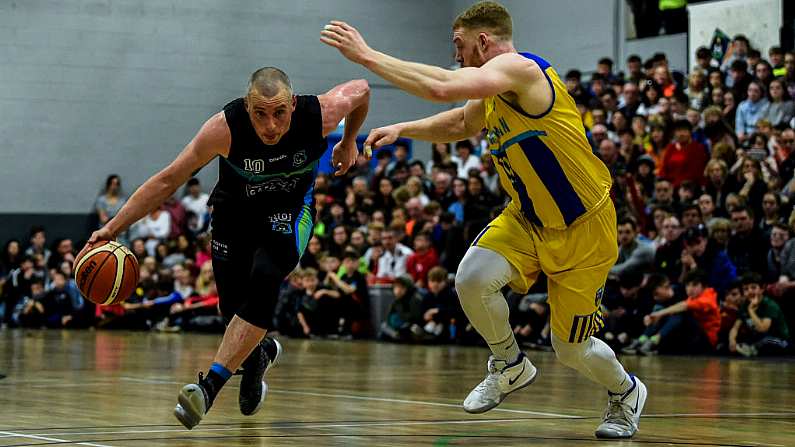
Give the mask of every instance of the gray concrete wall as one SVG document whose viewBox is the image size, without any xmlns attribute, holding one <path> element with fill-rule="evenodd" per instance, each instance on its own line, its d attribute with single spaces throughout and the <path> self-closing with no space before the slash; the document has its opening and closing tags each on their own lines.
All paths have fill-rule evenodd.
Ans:
<svg viewBox="0 0 795 447">
<path fill-rule="evenodd" d="M 358 27 L 373 46 L 404 58 L 445 65 L 453 61 L 448 37 L 450 1 L 391 0 L 387 1 L 355 0 L 316 1 L 244 0 L 72 0 L 68 1 L 0 0 L 0 182 L 0 213 L 80 213 L 89 211 L 104 179 L 110 173 L 119 173 L 128 192 L 175 157 L 207 118 L 244 91 L 249 72 L 263 65 L 279 66 L 291 76 L 297 92 L 322 93 L 337 83 L 360 76 L 372 80 L 375 94 L 366 128 L 422 116 L 445 109 L 386 87 L 361 68 L 345 61 L 336 51 L 319 43 L 319 31 L 329 18 L 343 18 Z M 204 169 L 201 176 L 209 189 L 217 175 L 213 165 Z"/>
</svg>

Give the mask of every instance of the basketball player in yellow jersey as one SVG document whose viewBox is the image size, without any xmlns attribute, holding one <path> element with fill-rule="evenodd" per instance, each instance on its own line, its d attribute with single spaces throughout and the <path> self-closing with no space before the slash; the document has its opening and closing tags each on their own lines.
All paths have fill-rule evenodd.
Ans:
<svg viewBox="0 0 795 447">
<path fill-rule="evenodd" d="M 400 136 L 438 142 L 463 140 L 487 128 L 489 148 L 499 173 L 500 183 L 512 198 L 508 207 L 477 236 L 461 262 L 456 275 L 456 288 L 467 317 L 488 343 L 493 354 L 488 361 L 488 376 L 464 399 L 464 410 L 480 414 L 498 405 L 510 393 L 533 382 L 538 371 L 519 349 L 508 320 L 508 306 L 500 291 L 507 284 L 520 293 L 526 292 L 542 270 L 548 276 L 553 346 L 560 361 L 607 388 L 609 395 L 608 408 L 595 436 L 607 438 L 625 438 L 635 435 L 647 392 L 642 381 L 626 373 L 608 345 L 593 336 L 603 325 L 599 309 L 604 282 L 617 257 L 615 209 L 608 195 L 612 180 L 604 164 L 592 154 L 578 111 L 554 69 L 541 57 L 516 51 L 512 42 L 512 20 L 506 8 L 494 2 L 481 2 L 469 8 L 454 21 L 453 34 L 457 61 L 464 67 L 455 71 L 404 61 L 370 49 L 356 29 L 343 22 L 331 21 L 320 34 L 323 42 L 338 49 L 347 58 L 406 91 L 429 101 L 448 102 L 468 100 L 464 106 L 423 119 L 372 130 L 365 144 L 377 147 L 394 142 Z"/>
</svg>

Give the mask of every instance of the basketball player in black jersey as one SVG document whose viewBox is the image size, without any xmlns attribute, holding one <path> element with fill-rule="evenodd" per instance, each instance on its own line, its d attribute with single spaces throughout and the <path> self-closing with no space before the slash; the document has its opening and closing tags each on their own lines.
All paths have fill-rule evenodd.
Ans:
<svg viewBox="0 0 795 447">
<path fill-rule="evenodd" d="M 265 337 L 281 282 L 296 266 L 311 235 L 314 214 L 313 187 L 320 159 L 327 147 L 326 136 L 335 130 L 344 117 L 346 124 L 342 140 L 333 148 L 332 161 L 338 176 L 354 165 L 357 157 L 356 136 L 367 114 L 369 105 L 369 86 L 365 80 L 355 80 L 339 85 L 320 96 L 295 96 L 286 73 L 268 66 L 252 73 L 246 97 L 234 100 L 206 121 L 193 139 L 170 165 L 146 181 L 131 197 L 115 217 L 90 237 L 89 246 L 101 240 L 110 240 L 164 202 L 195 172 L 217 156 L 221 156 L 219 178 L 210 200 L 212 207 L 212 262 L 220 299 L 221 312 L 228 325 L 208 374 L 199 373 L 199 382 L 182 387 L 174 414 L 189 430 L 199 423 L 230 376 L 242 365 L 242 374 L 239 401 L 241 412 L 248 416 L 258 411 L 267 392 L 267 386 L 262 378 L 282 349 L 276 340 Z"/>
</svg>

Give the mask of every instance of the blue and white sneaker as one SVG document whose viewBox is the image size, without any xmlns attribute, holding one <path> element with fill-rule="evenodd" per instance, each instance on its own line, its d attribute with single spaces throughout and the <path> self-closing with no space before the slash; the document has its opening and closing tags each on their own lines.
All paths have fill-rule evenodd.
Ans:
<svg viewBox="0 0 795 447">
<path fill-rule="evenodd" d="M 604 414 L 602 423 L 597 428 L 595 434 L 597 438 L 612 439 L 631 438 L 638 431 L 639 421 L 647 396 L 647 387 L 637 378 L 630 374 L 633 383 L 631 388 L 626 392 L 622 394 L 615 394 L 608 392 L 609 396 L 608 407 Z"/>
<path fill-rule="evenodd" d="M 470 392 L 463 404 L 464 409 L 469 413 L 483 413 L 499 405 L 508 394 L 532 384 L 537 375 L 537 370 L 524 353 L 520 353 L 516 361 L 510 364 L 504 361 L 498 360 L 491 356 L 488 362 L 488 376 Z"/>
</svg>

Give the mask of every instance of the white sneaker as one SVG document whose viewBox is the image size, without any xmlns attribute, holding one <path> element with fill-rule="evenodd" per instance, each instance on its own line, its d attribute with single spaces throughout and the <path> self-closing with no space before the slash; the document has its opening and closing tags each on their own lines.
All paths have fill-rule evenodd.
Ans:
<svg viewBox="0 0 795 447">
<path fill-rule="evenodd" d="M 647 387 L 638 379 L 633 375 L 629 375 L 633 382 L 632 386 L 628 391 L 623 394 L 615 394 L 609 393 L 608 407 L 604 414 L 603 421 L 597 428 L 595 434 L 597 438 L 619 439 L 620 438 L 630 438 L 638 431 L 639 421 L 647 396 Z"/>
<path fill-rule="evenodd" d="M 499 405 L 508 394 L 532 384 L 537 375 L 537 369 L 523 353 L 520 354 L 516 361 L 509 365 L 504 361 L 498 360 L 491 356 L 488 362 L 488 376 L 470 392 L 463 404 L 465 411 L 472 413 L 483 413 Z"/>
</svg>

